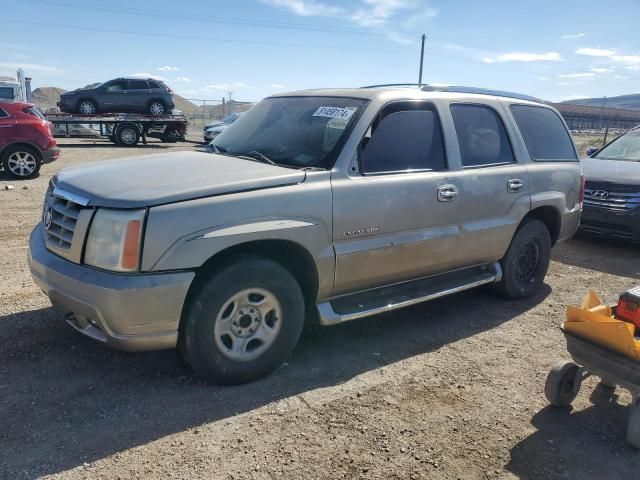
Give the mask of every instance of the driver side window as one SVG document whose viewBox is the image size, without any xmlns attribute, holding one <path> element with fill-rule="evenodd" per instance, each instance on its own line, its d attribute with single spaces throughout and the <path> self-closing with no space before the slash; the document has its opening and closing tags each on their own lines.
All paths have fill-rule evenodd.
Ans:
<svg viewBox="0 0 640 480">
<path fill-rule="evenodd" d="M 105 86 L 105 90 L 109 92 L 117 92 L 122 91 L 127 89 L 126 81 L 122 81 L 118 80 L 120 81 L 115 81 L 111 82 Z"/>
<path fill-rule="evenodd" d="M 446 159 L 440 121 L 433 105 L 426 103 L 403 102 L 390 105 L 383 109 L 367 131 L 359 147 L 361 167 L 361 171 L 366 175 L 420 171 L 436 171 L 446 169 Z"/>
</svg>

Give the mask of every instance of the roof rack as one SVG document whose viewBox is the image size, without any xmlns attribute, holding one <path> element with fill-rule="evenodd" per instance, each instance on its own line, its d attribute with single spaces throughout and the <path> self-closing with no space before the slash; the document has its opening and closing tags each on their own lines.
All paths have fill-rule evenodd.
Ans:
<svg viewBox="0 0 640 480">
<path fill-rule="evenodd" d="M 416 87 L 423 91 L 438 92 L 466 93 L 487 95 L 513 98 L 536 102 L 544 102 L 540 99 L 532 96 L 507 91 L 487 89 L 475 87 L 471 87 L 450 85 L 437 85 L 408 83 L 398 83 L 394 84 L 386 84 L 366 86 L 360 88 L 404 87 Z"/>
</svg>

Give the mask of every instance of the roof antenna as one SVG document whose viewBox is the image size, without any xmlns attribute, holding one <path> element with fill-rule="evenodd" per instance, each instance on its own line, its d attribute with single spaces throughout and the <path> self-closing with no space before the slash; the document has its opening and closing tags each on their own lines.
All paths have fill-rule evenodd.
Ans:
<svg viewBox="0 0 640 480">
<path fill-rule="evenodd" d="M 418 86 L 422 88 L 423 61 L 424 63 L 424 51 L 426 36 L 427 35 L 423 33 L 421 37 L 421 53 L 420 58 L 419 77 Z"/>
</svg>

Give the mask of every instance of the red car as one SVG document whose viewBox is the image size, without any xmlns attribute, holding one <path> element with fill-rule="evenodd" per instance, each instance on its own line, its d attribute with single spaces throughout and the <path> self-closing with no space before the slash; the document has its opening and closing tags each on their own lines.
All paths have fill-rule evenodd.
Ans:
<svg viewBox="0 0 640 480">
<path fill-rule="evenodd" d="M 12 176 L 19 179 L 28 179 L 37 176 L 42 163 L 55 160 L 59 155 L 60 151 L 52 134 L 51 125 L 40 111 L 32 104 L 20 102 L 0 101 L 0 165 Z"/>
</svg>

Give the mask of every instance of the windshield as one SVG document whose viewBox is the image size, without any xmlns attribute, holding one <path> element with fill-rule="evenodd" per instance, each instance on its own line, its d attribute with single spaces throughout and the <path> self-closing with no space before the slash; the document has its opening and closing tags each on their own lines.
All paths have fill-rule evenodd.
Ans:
<svg viewBox="0 0 640 480">
<path fill-rule="evenodd" d="M 609 160 L 640 161 L 640 131 L 632 131 L 625 134 L 612 142 L 596 154 L 593 158 Z"/>
<path fill-rule="evenodd" d="M 257 152 L 275 163 L 298 167 L 328 167 L 337 144 L 356 118 L 366 101 L 357 99 L 338 97 L 276 97 L 263 100 L 247 112 L 220 134 L 213 144 L 220 151 L 230 155 L 246 155 L 253 156 Z"/>
<path fill-rule="evenodd" d="M 224 117 L 221 121 L 222 123 L 229 124 L 234 122 L 240 115 L 239 113 L 234 113 Z"/>
</svg>

